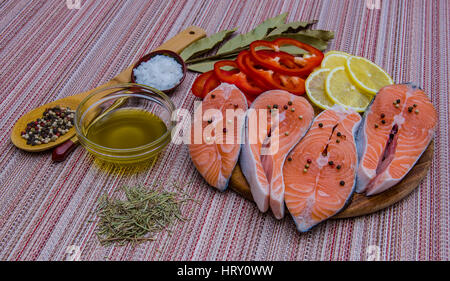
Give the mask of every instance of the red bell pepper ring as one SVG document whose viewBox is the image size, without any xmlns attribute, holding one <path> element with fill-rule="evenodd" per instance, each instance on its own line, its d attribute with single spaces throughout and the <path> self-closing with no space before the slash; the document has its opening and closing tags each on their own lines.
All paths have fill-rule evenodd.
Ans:
<svg viewBox="0 0 450 281">
<path fill-rule="evenodd" d="M 192 89 L 193 94 L 198 97 L 203 99 L 205 95 L 203 93 L 206 81 L 212 76 L 214 75 L 214 71 L 212 70 L 207 72 L 206 72 L 197 77 L 194 82 L 191 91 Z"/>
<path fill-rule="evenodd" d="M 302 77 L 296 76 L 292 76 L 280 74 L 275 71 L 266 69 L 258 63 L 253 60 L 252 56 L 248 55 L 243 57 L 243 63 L 246 68 L 249 72 L 249 76 L 264 82 L 269 87 L 273 89 L 280 89 L 285 90 L 293 94 L 297 95 L 301 95 L 305 93 L 305 81 Z M 269 57 L 274 53 L 270 51 L 261 50 L 256 52 L 261 56 Z"/>
<path fill-rule="evenodd" d="M 224 61 L 219 61 L 215 63 L 214 68 L 214 72 L 216 76 L 220 81 L 236 85 L 240 90 L 249 95 L 258 95 L 266 90 L 261 88 L 242 71 L 239 68 L 236 62 L 231 60 L 222 60 Z M 231 71 L 227 70 L 223 70 L 222 67 L 226 67 L 226 66 L 234 68 Z M 236 72 L 237 69 L 240 72 Z"/>
<path fill-rule="evenodd" d="M 318 66 L 319 66 L 324 56 L 321 51 L 309 45 L 290 38 L 279 38 L 271 42 L 262 40 L 255 41 L 250 44 L 250 52 L 253 59 L 260 65 L 266 68 L 277 72 L 281 74 L 306 77 L 308 75 Z M 285 46 L 286 45 L 292 45 L 307 51 L 309 54 L 302 56 L 294 56 L 285 52 L 280 52 L 280 47 Z M 261 56 L 255 48 L 262 47 L 270 48 L 278 54 L 278 56 L 269 60 L 266 56 Z"/>
</svg>

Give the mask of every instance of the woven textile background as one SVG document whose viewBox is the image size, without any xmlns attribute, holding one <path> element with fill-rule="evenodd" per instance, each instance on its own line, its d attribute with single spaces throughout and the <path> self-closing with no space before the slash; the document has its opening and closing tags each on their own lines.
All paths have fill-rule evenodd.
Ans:
<svg viewBox="0 0 450 281">
<path fill-rule="evenodd" d="M 64 1 L 4 1 L 0 2 L 0 184 L 0 260 L 63 260 L 67 258 L 67 248 L 72 245 L 80 247 L 82 260 L 365 260 L 367 247 L 372 245 L 380 247 L 381 260 L 449 260 L 450 218 L 449 189 L 449 55 L 450 1 L 407 1 L 381 0 L 381 9 L 368 9 L 364 1 L 242 1 L 236 0 L 224 1 L 167 1 L 118 1 L 82 0 L 80 9 L 68 9 Z M 81 146 L 63 163 L 52 163 L 50 153 L 27 153 L 19 150 L 11 144 L 9 137 L 12 126 L 21 115 L 36 107 L 53 100 L 88 90 L 106 82 L 134 61 L 190 25 L 200 26 L 210 34 L 228 28 L 238 27 L 240 32 L 248 31 L 266 18 L 289 12 L 288 21 L 318 19 L 316 28 L 336 31 L 330 48 L 345 51 L 371 59 L 388 71 L 396 82 L 414 81 L 428 93 L 439 114 L 432 166 L 427 176 L 413 193 L 397 204 L 374 214 L 352 219 L 330 220 L 304 234 L 298 233 L 290 216 L 278 221 L 270 214 L 260 214 L 255 205 L 230 190 L 224 193 L 216 192 L 205 183 L 190 161 L 186 146 L 171 144 L 153 168 L 132 172 L 98 163 Z M 182 212 L 192 219 L 177 224 L 158 235 L 158 240 L 137 246 L 105 247 L 100 245 L 95 234 L 97 218 L 94 211 L 98 197 L 104 193 L 113 194 L 123 185 L 151 184 L 155 179 L 192 181 L 185 190 L 201 203 L 185 205 Z M 183 85 L 171 96 L 176 106 L 192 110 L 194 99 L 189 90 L 197 74 L 188 73 Z"/>
</svg>

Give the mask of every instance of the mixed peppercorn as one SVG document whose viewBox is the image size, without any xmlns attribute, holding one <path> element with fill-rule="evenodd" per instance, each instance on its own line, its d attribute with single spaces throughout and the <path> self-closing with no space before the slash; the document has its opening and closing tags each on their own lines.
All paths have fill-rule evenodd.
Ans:
<svg viewBox="0 0 450 281">
<path fill-rule="evenodd" d="M 275 111 L 279 110 L 279 106 L 278 104 L 274 104 L 271 106 L 272 105 L 267 105 L 267 109 L 268 109 L 270 113 L 274 113 Z M 291 101 L 287 101 L 289 102 L 282 107 L 284 110 L 288 110 L 290 108 L 288 107 L 293 105 L 293 102 Z M 291 112 L 295 112 L 295 108 L 293 107 L 291 107 L 290 110 Z M 285 136 L 289 136 L 289 131 L 288 131 L 284 133 Z M 303 118 L 303 116 L 300 115 L 299 118 L 301 121 Z M 271 137 L 271 135 L 269 132 L 268 137 Z"/>
<path fill-rule="evenodd" d="M 407 109 L 409 113 L 412 113 L 414 111 L 415 114 L 419 114 L 419 110 L 418 109 L 413 109 L 417 107 L 417 104 L 413 104 L 413 105 L 408 107 Z M 401 100 L 399 99 L 397 99 L 393 101 L 393 105 L 397 108 L 399 108 Z M 386 116 L 383 112 L 380 116 L 381 118 L 381 123 L 384 125 L 388 122 L 384 119 Z M 376 122 L 374 125 L 375 128 L 379 128 L 379 126 Z"/>
<path fill-rule="evenodd" d="M 73 127 L 73 123 L 75 111 L 67 107 L 54 106 L 56 107 L 46 109 L 43 114 L 42 118 L 39 118 L 35 121 L 28 123 L 24 131 L 21 132 L 21 136 L 26 140 L 28 145 L 34 146 L 36 145 L 45 144 L 56 141 L 59 137 L 65 134 Z"/>
</svg>

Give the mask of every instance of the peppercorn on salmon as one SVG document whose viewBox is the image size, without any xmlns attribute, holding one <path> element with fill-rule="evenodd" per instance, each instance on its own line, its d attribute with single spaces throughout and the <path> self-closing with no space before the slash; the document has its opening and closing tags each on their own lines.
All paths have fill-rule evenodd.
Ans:
<svg viewBox="0 0 450 281">
<path fill-rule="evenodd" d="M 312 227 L 338 213 L 346 204 L 353 193 L 356 180 L 357 156 L 355 137 L 361 118 L 359 114 L 352 110 L 348 110 L 336 105 L 329 109 L 324 111 L 316 117 L 305 137 L 299 142 L 288 156 L 292 160 L 286 162 L 283 168 L 285 191 L 284 197 L 286 205 L 296 224 L 297 228 L 301 233 L 307 231 Z"/>
<path fill-rule="evenodd" d="M 192 161 L 199 172 L 208 183 L 222 192 L 227 188 L 232 172 L 236 165 L 240 154 L 244 124 L 245 113 L 248 107 L 246 98 L 242 92 L 235 86 L 227 83 L 223 83 L 206 95 L 200 106 L 194 111 L 194 121 L 191 127 L 191 142 L 189 145 L 189 150 Z"/>
<path fill-rule="evenodd" d="M 265 212 L 270 207 L 275 217 L 280 220 L 284 215 L 285 210 L 284 199 L 284 184 L 282 170 L 287 155 L 290 151 L 300 140 L 309 128 L 314 116 L 314 110 L 305 98 L 293 95 L 283 90 L 271 90 L 260 95 L 254 100 L 246 116 L 245 140 L 240 159 L 240 166 L 245 177 L 250 186 L 251 193 L 260 211 Z"/>
<path fill-rule="evenodd" d="M 437 119 L 436 111 L 426 94 L 414 84 L 398 84 L 387 86 L 381 89 L 367 109 L 357 139 L 360 162 L 357 173 L 357 182 L 356 191 L 370 196 L 386 190 L 398 183 L 409 171 L 427 148 L 433 137 Z"/>
</svg>

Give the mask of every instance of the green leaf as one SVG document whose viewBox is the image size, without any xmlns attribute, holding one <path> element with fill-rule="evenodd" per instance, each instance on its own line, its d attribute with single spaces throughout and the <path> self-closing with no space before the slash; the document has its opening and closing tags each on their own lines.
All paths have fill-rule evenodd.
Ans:
<svg viewBox="0 0 450 281">
<path fill-rule="evenodd" d="M 289 45 L 285 45 L 287 46 L 282 46 L 280 49 L 280 51 L 286 52 L 290 54 L 295 55 L 305 54 L 308 52 L 304 50 L 295 46 Z"/>
<path fill-rule="evenodd" d="M 268 36 L 276 35 L 284 33 L 297 33 L 297 32 L 306 28 L 311 25 L 316 23 L 318 21 L 316 20 L 312 20 L 314 21 L 300 22 L 293 22 L 284 24 L 279 26 L 271 32 L 270 32 Z"/>
<path fill-rule="evenodd" d="M 207 57 L 203 57 L 191 59 L 186 62 L 188 65 L 211 60 L 217 60 L 222 59 L 220 60 L 229 59 L 234 59 L 238 55 L 240 51 L 245 50 L 243 49 L 238 49 L 238 50 L 231 52 L 218 55 L 212 55 Z"/>
<path fill-rule="evenodd" d="M 214 69 L 214 64 L 218 61 L 224 60 L 222 59 L 217 59 L 215 60 L 211 60 L 197 63 L 193 64 L 190 64 L 186 67 L 191 71 L 193 71 L 203 73 Z M 234 57 L 230 57 L 226 59 L 234 60 L 237 57 L 235 56 Z"/>
<path fill-rule="evenodd" d="M 256 27 L 256 28 L 249 32 L 244 34 L 240 34 L 228 41 L 218 50 L 217 54 L 220 54 L 230 52 L 234 50 L 248 46 L 251 42 L 262 39 L 272 30 L 280 25 L 284 23 L 287 16 L 287 12 L 276 17 L 268 19 Z"/>
<path fill-rule="evenodd" d="M 328 41 L 334 38 L 334 33 L 333 31 L 323 30 L 303 30 L 296 33 L 298 34 L 302 34 L 307 35 L 321 39 L 325 41 Z"/>
<path fill-rule="evenodd" d="M 228 37 L 237 30 L 236 28 L 231 30 L 224 30 L 216 33 L 208 37 L 198 40 L 191 44 L 182 51 L 180 55 L 185 61 L 193 57 L 198 56 L 212 49 Z"/>
<path fill-rule="evenodd" d="M 293 34 L 291 33 L 288 33 L 284 34 L 276 35 L 265 38 L 265 40 L 273 41 L 274 40 L 281 37 L 291 38 L 307 44 L 312 46 L 322 51 L 324 51 L 328 46 L 328 42 L 319 38 L 304 34 L 298 33 Z"/>
</svg>

